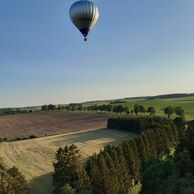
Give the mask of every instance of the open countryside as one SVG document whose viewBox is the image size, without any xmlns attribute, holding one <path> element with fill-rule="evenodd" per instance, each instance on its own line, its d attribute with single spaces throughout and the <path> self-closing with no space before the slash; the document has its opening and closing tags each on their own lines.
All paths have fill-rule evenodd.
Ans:
<svg viewBox="0 0 194 194">
<path fill-rule="evenodd" d="M 98 153 L 105 145 L 112 144 L 118 144 L 124 140 L 128 140 L 136 136 L 132 133 L 117 131 L 119 130 L 101 129 L 97 130 L 89 130 L 64 134 L 48 137 L 44 137 L 31 140 L 27 140 L 11 142 L 4 142 L 0 143 L 0 155 L 3 159 L 4 163 L 9 167 L 11 167 L 14 165 L 20 169 L 26 177 L 32 187 L 34 194 L 51 194 L 53 189 L 52 186 L 52 179 L 51 175 L 53 171 L 52 163 L 54 162 L 54 156 L 56 151 L 60 146 L 64 147 L 66 145 L 70 144 L 74 144 L 79 147 L 81 152 L 85 158 L 95 153 Z"/>
<path fill-rule="evenodd" d="M 93 114 L 74 112 L 68 112 L 47 111 L 43 112 L 39 112 L 24 114 L 19 114 L 3 116 L 0 117 L 0 135 L 1 139 L 13 140 L 19 138 L 27 138 L 32 135 L 38 137 L 42 136 L 53 135 L 70 132 L 82 130 L 94 129 L 98 129 L 105 128 L 107 123 L 108 116 L 100 114 Z"/>
<path fill-rule="evenodd" d="M 194 0 L 109 1 L 89 0 L 30 0 L 0 0 L 0 122 L 0 194 L 194 194 L 194 53 Z"/>
<path fill-rule="evenodd" d="M 55 160 L 55 154 L 57 149 L 64 146 L 74 144 L 80 149 L 80 152 L 85 159 L 100 151 L 106 145 L 112 144 L 116 145 L 124 141 L 127 141 L 137 136 L 136 133 L 131 132 L 127 132 L 127 130 L 107 129 L 106 130 L 108 118 L 115 117 L 131 118 L 131 115 L 125 113 L 117 114 L 111 111 L 92 111 L 87 107 L 98 105 L 96 106 L 111 104 L 113 109 L 119 105 L 126 107 L 130 110 L 133 110 L 135 105 L 143 105 L 146 109 L 151 106 L 155 107 L 156 111 L 155 115 L 160 116 L 167 117 L 164 113 L 164 108 L 170 105 L 174 107 L 184 107 L 187 120 L 191 120 L 193 117 L 194 97 L 183 97 L 158 99 L 153 98 L 142 98 L 128 99 L 83 103 L 78 105 L 82 107 L 80 111 L 76 109 L 71 110 L 71 105 L 66 105 L 63 110 L 54 110 L 40 111 L 32 113 L 21 113 L 19 114 L 0 116 L 0 133 L 3 141 L 0 144 L 0 155 L 3 159 L 4 164 L 9 168 L 16 166 L 24 174 L 34 193 L 43 194 L 51 194 L 53 189 L 52 185 L 53 163 Z M 144 116 L 150 114 L 146 113 L 139 113 L 139 115 Z M 33 139 L 28 139 L 30 135 L 34 135 Z M 26 138 L 26 140 L 21 139 Z"/>
<path fill-rule="evenodd" d="M 164 108 L 168 106 L 172 106 L 175 107 L 179 106 L 184 108 L 185 112 L 185 115 L 188 120 L 189 118 L 189 120 L 194 118 L 194 97 L 183 97 L 179 98 L 175 98 L 157 99 L 149 99 L 129 100 L 125 100 L 127 101 L 121 104 L 124 106 L 130 107 L 128 108 L 132 110 L 135 104 L 139 104 L 145 106 L 145 108 L 152 106 L 156 108 L 156 114 L 161 116 L 164 115 Z"/>
</svg>

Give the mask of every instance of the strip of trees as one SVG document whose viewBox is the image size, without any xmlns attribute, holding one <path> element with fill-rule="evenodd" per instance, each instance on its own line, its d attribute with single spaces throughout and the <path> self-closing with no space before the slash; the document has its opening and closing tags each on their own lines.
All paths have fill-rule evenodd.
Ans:
<svg viewBox="0 0 194 194">
<path fill-rule="evenodd" d="M 126 118 L 110 119 L 108 123 L 108 127 L 115 128 L 122 130 L 126 130 L 139 133 L 140 135 L 136 138 L 132 140 L 123 142 L 122 144 L 115 146 L 108 145 L 99 154 L 95 154 L 85 161 L 82 161 L 79 150 L 75 145 L 67 146 L 64 148 L 59 148 L 56 154 L 56 161 L 54 164 L 55 171 L 53 176 L 54 194 L 73 194 L 77 193 L 103 194 L 127 194 L 135 184 L 137 184 L 141 177 L 140 170 L 145 161 L 151 157 L 161 159 L 165 155 L 170 154 L 170 147 L 178 143 L 179 132 L 178 128 L 172 120 L 165 118 L 155 117 L 150 120 L 150 117 L 132 117 L 130 118 Z"/>
<path fill-rule="evenodd" d="M 64 105 L 57 105 L 57 106 L 52 104 L 48 105 L 44 105 L 41 107 L 42 111 L 53 110 L 57 110 L 62 111 L 66 110 L 67 111 L 85 111 L 98 112 L 107 113 L 105 112 L 112 113 L 122 114 L 133 115 L 139 115 L 139 114 L 143 115 L 146 113 L 147 113 L 151 116 L 155 116 L 156 112 L 156 108 L 154 106 L 150 106 L 147 108 L 146 109 L 143 105 L 135 104 L 133 108 L 134 109 L 129 109 L 129 107 L 125 105 L 119 104 L 112 104 L 114 103 L 98 105 L 97 104 L 89 106 L 83 106 L 83 104 L 79 103 L 72 103 L 74 104 Z M 179 106 L 176 107 L 168 106 L 164 108 L 164 114 L 168 116 L 168 118 L 171 118 L 174 114 L 179 117 L 183 117 L 185 116 L 185 112 L 183 108 Z"/>
<path fill-rule="evenodd" d="M 181 136 L 180 141 L 176 148 L 176 152 L 175 152 L 174 156 L 168 156 L 165 160 L 161 160 L 156 158 L 152 158 L 147 161 L 143 166 L 141 173 L 141 181 L 142 185 L 141 194 L 167 194 L 165 193 L 176 194 L 178 193 L 183 194 L 190 194 L 194 193 L 194 125 L 189 124 L 188 128 L 184 131 L 184 135 Z"/>
</svg>

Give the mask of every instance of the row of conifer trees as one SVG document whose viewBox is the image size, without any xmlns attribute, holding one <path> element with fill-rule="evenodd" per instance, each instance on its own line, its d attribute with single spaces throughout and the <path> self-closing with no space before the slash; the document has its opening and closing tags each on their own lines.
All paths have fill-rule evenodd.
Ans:
<svg viewBox="0 0 194 194">
<path fill-rule="evenodd" d="M 108 145 L 98 154 L 92 156 L 83 162 L 80 155 L 79 150 L 75 145 L 67 146 L 58 150 L 56 156 L 56 163 L 54 163 L 55 172 L 53 176 L 53 182 L 55 189 L 54 193 L 61 194 L 85 193 L 100 194 L 127 194 L 140 179 L 140 170 L 144 162 L 150 157 L 161 158 L 166 154 L 169 154 L 171 146 L 177 143 L 179 131 L 178 129 L 172 120 L 166 118 L 156 117 L 131 117 L 129 118 L 117 118 L 109 119 L 108 124 L 108 128 L 115 128 L 139 133 L 138 137 L 128 141 L 126 141 L 119 145 L 115 146 Z"/>
</svg>

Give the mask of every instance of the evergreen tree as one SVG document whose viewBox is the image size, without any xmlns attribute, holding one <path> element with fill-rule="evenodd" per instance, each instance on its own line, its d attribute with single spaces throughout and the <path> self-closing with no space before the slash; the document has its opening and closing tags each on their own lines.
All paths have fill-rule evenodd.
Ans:
<svg viewBox="0 0 194 194">
<path fill-rule="evenodd" d="M 65 146 L 65 148 L 59 148 L 56 154 L 55 159 L 56 157 L 56 162 L 53 164 L 54 168 L 53 180 L 53 184 L 55 188 L 54 193 L 58 194 L 60 190 L 64 185 L 68 184 L 74 189 L 77 191 L 80 191 L 84 189 L 90 188 L 90 184 L 89 179 L 83 167 L 82 163 L 82 159 L 79 150 L 75 145 L 70 145 L 72 146 Z"/>
<path fill-rule="evenodd" d="M 31 192 L 31 190 L 28 185 L 25 179 L 25 178 L 21 172 L 15 167 L 9 168 L 11 169 L 6 169 L 5 167 L 1 165 L 0 182 L 0 193 L 5 194 L 30 194 Z"/>
</svg>

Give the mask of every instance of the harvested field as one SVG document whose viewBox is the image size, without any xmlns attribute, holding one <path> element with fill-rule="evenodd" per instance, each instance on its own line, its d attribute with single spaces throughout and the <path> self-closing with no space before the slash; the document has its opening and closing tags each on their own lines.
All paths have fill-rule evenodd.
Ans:
<svg viewBox="0 0 194 194">
<path fill-rule="evenodd" d="M 8 142 L 4 142 L 0 143 L 0 155 L 3 159 L 6 165 L 10 167 L 14 165 L 20 169 L 24 174 L 34 190 L 33 191 L 34 194 L 52 194 L 52 180 L 51 175 L 53 171 L 52 163 L 54 160 L 54 155 L 56 151 L 60 146 L 64 146 L 68 144 L 75 144 L 79 147 L 81 152 L 85 158 L 96 152 L 99 152 L 105 145 L 110 144 L 117 144 L 123 140 L 127 140 L 136 136 L 127 132 L 122 132 L 117 130 L 105 129 L 99 129 L 97 130 L 90 130 L 75 132 L 47 137 L 43 137 L 35 139 L 19 141 Z M 100 123 L 103 124 L 103 122 Z"/>
<path fill-rule="evenodd" d="M 0 116 L 0 138 L 2 139 L 7 138 L 8 140 L 12 140 L 17 138 L 21 138 L 28 137 L 32 135 L 39 137 L 47 135 L 54 135 L 63 133 L 79 131 L 79 130 L 96 129 L 105 128 L 107 123 L 108 115 L 88 113 L 70 112 L 65 112 L 50 111 L 46 112 L 38 112 L 25 114 L 21 114 L 6 116 Z"/>
</svg>

